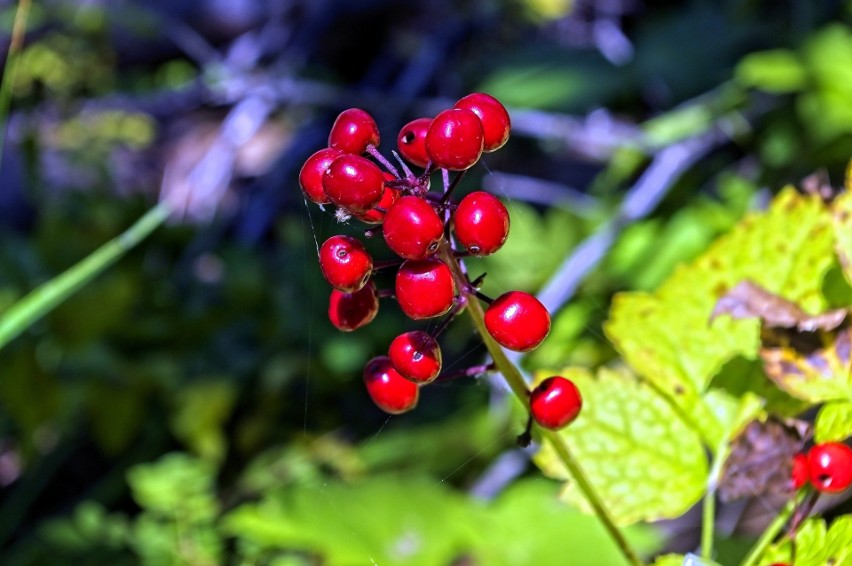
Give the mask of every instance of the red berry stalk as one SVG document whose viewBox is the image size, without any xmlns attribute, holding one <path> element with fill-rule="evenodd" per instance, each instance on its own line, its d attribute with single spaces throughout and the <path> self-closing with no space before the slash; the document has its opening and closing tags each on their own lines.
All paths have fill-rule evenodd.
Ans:
<svg viewBox="0 0 852 566">
<path fill-rule="evenodd" d="M 488 95 L 476 92 L 459 100 L 456 105 L 432 118 L 420 118 L 405 125 L 396 137 L 401 172 L 377 150 L 381 137 L 373 117 L 361 109 L 346 109 L 335 121 L 326 147 L 309 157 L 300 173 L 300 185 L 307 198 L 317 203 L 335 205 L 337 219 L 374 225 L 364 235 L 381 235 L 398 260 L 376 262 L 357 238 L 344 235 L 330 237 L 318 252 L 323 275 L 332 286 L 328 313 L 331 323 L 342 332 L 354 331 L 372 321 L 378 312 L 380 298 L 392 296 L 404 314 L 414 321 L 445 317 L 431 334 L 418 329 L 402 333 L 391 343 L 387 355 L 376 356 L 367 363 L 363 375 L 367 393 L 379 408 L 394 415 L 415 409 L 421 388 L 440 378 L 442 358 L 437 336 L 458 313 L 468 311 L 494 363 L 460 372 L 467 377 L 492 369 L 499 371 L 531 417 L 523 438 L 528 440 L 533 422 L 552 446 L 627 559 L 631 564 L 642 564 L 624 538 L 557 430 L 571 424 L 583 407 L 580 393 L 571 381 L 559 376 L 548 378 L 531 391 L 518 370 L 508 359 L 503 348 L 525 353 L 538 347 L 550 332 L 551 316 L 542 303 L 528 292 L 509 291 L 492 300 L 478 292 L 482 277 L 470 281 L 462 258 L 475 258 L 496 253 L 508 239 L 510 224 L 509 211 L 494 195 L 476 190 L 455 203 L 452 197 L 466 171 L 475 165 L 484 153 L 495 151 L 506 143 L 511 129 L 509 114 L 500 102 Z M 378 270 L 398 266 L 392 290 L 378 287 L 375 278 Z M 444 193 L 431 193 L 431 175 L 440 169 Z M 424 171 L 417 177 L 405 160 Z M 457 172 L 451 183 L 450 172 Z"/>
</svg>

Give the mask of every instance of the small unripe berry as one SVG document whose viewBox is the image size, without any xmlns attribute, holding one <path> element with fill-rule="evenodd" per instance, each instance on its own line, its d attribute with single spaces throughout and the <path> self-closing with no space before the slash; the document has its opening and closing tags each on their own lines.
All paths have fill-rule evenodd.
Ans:
<svg viewBox="0 0 852 566">
<path fill-rule="evenodd" d="M 355 218 L 367 224 L 382 224 L 386 213 L 395 202 L 402 196 L 400 191 L 385 184 L 382 196 L 375 207 L 364 213 L 354 215 Z M 395 180 L 395 177 L 389 173 L 382 172 L 386 182 Z"/>
<path fill-rule="evenodd" d="M 431 118 L 418 118 L 406 124 L 400 131 L 397 140 L 397 144 L 399 152 L 404 159 L 417 166 L 422 167 L 426 167 L 429 157 L 426 151 L 425 141 L 427 132 L 432 120 Z"/>
<path fill-rule="evenodd" d="M 813 446 L 808 453 L 809 480 L 817 491 L 829 493 L 839 493 L 846 490 L 852 483 L 852 448 L 844 444 L 836 442 L 829 442 Z"/>
<path fill-rule="evenodd" d="M 385 178 L 378 166 L 362 156 L 344 153 L 333 161 L 323 175 L 322 180 L 323 189 L 331 202 L 353 214 L 365 213 L 376 205 L 382 197 L 384 188 Z"/>
<path fill-rule="evenodd" d="M 471 254 L 479 256 L 490 255 L 500 249 L 508 237 L 510 221 L 507 209 L 498 199 L 489 193 L 482 191 L 476 191 L 465 196 L 459 203 L 453 217 L 454 230 L 458 240 Z"/>
<path fill-rule="evenodd" d="M 395 296 L 402 310 L 406 315 L 415 320 L 432 318 L 445 314 L 452 307 L 456 291 L 454 278 L 448 266 L 441 260 L 431 258 L 423 260 L 407 260 L 400 267 L 396 275 Z"/>
<path fill-rule="evenodd" d="M 352 331 L 367 324 L 373 320 L 378 312 L 379 302 L 374 283 L 370 280 L 364 287 L 354 293 L 348 294 L 335 289 L 331 293 L 329 303 L 328 315 L 331 322 L 337 329 L 346 332 Z"/>
<path fill-rule="evenodd" d="M 491 303 L 486 310 L 484 317 L 486 327 L 491 336 L 501 345 L 511 350 L 525 352 L 536 348 L 548 334 L 550 329 L 550 316 L 546 308 L 533 296 L 527 293 L 519 291 L 510 291 L 500 296 Z"/>
<path fill-rule="evenodd" d="M 406 412 L 414 408 L 417 404 L 419 396 L 419 386 L 398 373 L 387 356 L 379 356 L 372 359 L 366 364 L 363 374 L 365 385 L 368 393 L 377 406 L 389 414 L 398 414 Z"/>
<path fill-rule="evenodd" d="M 356 108 L 350 108 L 342 112 L 335 121 L 331 129 L 328 140 L 328 146 L 352 154 L 363 154 L 369 145 L 378 146 L 380 139 L 379 131 L 376 122 L 370 114 L 363 110 Z"/>
<path fill-rule="evenodd" d="M 573 382 L 561 376 L 553 376 L 544 380 L 530 392 L 530 409 L 534 420 L 542 427 L 553 430 L 561 429 L 577 418 L 582 407 L 582 399 L 579 391 Z"/>
<path fill-rule="evenodd" d="M 492 152 L 502 147 L 508 140 L 511 128 L 511 123 L 509 115 L 505 107 L 495 97 L 482 93 L 473 93 L 462 98 L 455 104 L 455 108 L 463 108 L 471 111 L 479 117 L 482 123 L 484 135 L 483 152 Z"/>
<path fill-rule="evenodd" d="M 363 287 L 369 279 L 373 266 L 372 258 L 361 242 L 352 237 L 344 235 L 337 235 L 331 237 L 323 243 L 319 251 L 319 261 L 322 272 L 327 281 L 335 288 L 346 293 L 353 293 Z"/>
<path fill-rule="evenodd" d="M 383 234 L 388 247 L 403 259 L 422 259 L 428 257 L 436 251 L 443 234 L 443 222 L 434 209 L 425 199 L 411 195 L 401 197 L 394 203 L 386 213 L 383 224 Z"/>
<path fill-rule="evenodd" d="M 483 129 L 482 124 L 478 116 L 469 110 L 461 108 L 453 108 L 442 112 L 435 117 L 430 125 L 426 135 L 426 151 L 430 159 L 436 167 L 444 168 L 450 170 L 466 170 L 475 164 L 481 156 L 483 147 Z"/>
<path fill-rule="evenodd" d="M 398 336 L 391 342 L 388 355 L 395 369 L 404 377 L 418 384 L 426 384 L 432 381 L 439 375 L 442 364 L 441 350 L 434 338 L 425 332 L 421 331 L 410 331 Z"/>
<path fill-rule="evenodd" d="M 318 204 L 325 204 L 330 202 L 330 201 L 324 190 L 322 180 L 324 174 L 334 160 L 344 153 L 340 150 L 329 148 L 324 148 L 311 155 L 306 161 L 300 171 L 299 178 L 300 186 L 308 199 Z"/>
</svg>

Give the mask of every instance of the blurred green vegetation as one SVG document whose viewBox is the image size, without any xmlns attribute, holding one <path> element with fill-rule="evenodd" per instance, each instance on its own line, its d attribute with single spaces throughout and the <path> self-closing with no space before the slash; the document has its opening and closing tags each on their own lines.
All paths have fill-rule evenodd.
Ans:
<svg viewBox="0 0 852 566">
<path fill-rule="evenodd" d="M 321 145 L 338 106 L 360 104 L 400 126 L 434 101 L 482 88 L 518 111 L 542 111 L 547 125 L 602 109 L 638 133 L 617 137 L 611 151 L 595 158 L 552 131 L 528 127 L 464 181 L 471 190 L 493 169 L 578 187 L 595 200 L 586 210 L 511 196 L 512 234 L 504 250 L 470 268 L 488 275 L 482 290 L 494 296 L 509 288 L 539 291 L 573 250 L 615 215 L 621 200 L 662 148 L 718 128 L 728 137 L 679 176 L 652 215 L 625 225 L 601 265 L 586 275 L 574 299 L 554 316 L 551 338 L 523 362 L 528 369 L 599 366 L 617 357 L 601 330 L 615 291 L 650 291 L 780 188 L 821 170 L 837 185 L 852 151 L 852 10 L 848 2 L 794 0 L 788 3 L 721 1 L 614 2 L 624 10 L 610 17 L 595 10 L 593 2 L 532 0 L 452 3 L 333 2 L 323 16 L 301 1 L 289 12 L 252 20 L 251 10 L 273 10 L 260 0 L 237 3 L 242 13 L 224 13 L 217 2 L 143 2 L 106 4 L 56 0 L 35 3 L 12 91 L 14 95 L 0 180 L 0 311 L 122 232 L 158 200 L 163 174 L 186 180 L 248 84 L 275 101 L 266 129 L 235 160 L 235 174 L 215 216 L 194 223 L 191 216 L 167 224 L 108 271 L 0 351 L 0 546 L 3 564 L 206 564 L 335 565 L 564 564 L 569 547 L 572 565 L 621 563 L 597 522 L 557 502 L 559 486 L 525 464 L 486 502 L 469 493 L 511 451 L 524 420 L 483 380 L 437 384 L 424 390 L 418 411 L 390 419 L 373 406 L 360 383 L 362 365 L 411 324 L 387 301 L 373 324 L 352 334 L 338 334 L 325 319 L 327 289 L 315 261 L 317 243 L 336 231 L 359 234 L 358 225 L 338 226 L 329 213 L 303 206 L 295 177 L 302 158 Z M 448 370 L 480 363 L 483 353 L 466 321 L 457 321 L 440 340 Z M 631 49 L 626 59 L 614 62 L 595 37 L 595 24 L 614 23 Z M 665 544 L 663 530 L 642 524 L 628 532 L 641 551 L 655 553 Z M 440 54 L 440 70 L 433 76 L 419 67 L 418 50 Z M 824 294 L 840 305 L 850 294 L 837 272 L 837 285 Z M 16 6 L 0 9 L 0 33 L 7 38 Z M 426 78 L 415 94 L 407 90 L 420 70 Z M 317 83 L 335 93 L 330 99 L 315 94 Z"/>
</svg>

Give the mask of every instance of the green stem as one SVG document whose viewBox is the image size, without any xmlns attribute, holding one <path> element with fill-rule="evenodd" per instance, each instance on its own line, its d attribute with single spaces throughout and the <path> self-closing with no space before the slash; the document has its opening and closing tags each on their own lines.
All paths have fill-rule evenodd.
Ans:
<svg viewBox="0 0 852 566">
<path fill-rule="evenodd" d="M 160 204 L 148 212 L 122 234 L 102 246 L 94 252 L 58 276 L 39 286 L 10 307 L 0 315 L 0 349 L 31 325 L 64 301 L 133 248 L 164 222 L 169 215 L 169 208 L 164 204 Z"/>
<path fill-rule="evenodd" d="M 440 250 L 441 259 L 450 267 L 459 286 L 463 291 L 467 300 L 467 310 L 497 369 L 502 375 L 517 399 L 521 402 L 525 409 L 529 412 L 529 390 L 519 370 L 507 357 L 502 347 L 493 340 L 485 326 L 482 306 L 473 291 L 462 286 L 467 280 L 462 272 L 450 246 L 445 243 Z M 541 429 L 543 438 L 550 443 L 592 508 L 594 512 L 614 541 L 628 563 L 634 566 L 642 566 L 643 563 L 615 523 L 604 503 L 591 484 L 562 436 L 555 431 Z"/>
<path fill-rule="evenodd" d="M 754 566 L 762 556 L 769 544 L 773 541 L 788 522 L 795 511 L 800 504 L 807 495 L 806 490 L 799 490 L 795 498 L 789 501 L 783 510 L 778 514 L 770 525 L 766 529 L 741 564 L 741 566 Z"/>
<path fill-rule="evenodd" d="M 715 523 L 715 507 L 717 487 L 719 482 L 724 464 L 727 459 L 729 448 L 729 444 L 726 440 L 720 444 L 715 453 L 712 467 L 709 474 L 708 483 L 703 502 L 703 507 L 701 537 L 701 555 L 703 559 L 710 561 L 713 557 L 713 550 Z"/>
<path fill-rule="evenodd" d="M 11 94 L 16 74 L 19 53 L 23 43 L 31 0 L 20 0 L 17 8 L 12 30 L 11 40 L 3 72 L 2 84 L 0 82 L 0 164 L 2 164 L 3 149 L 6 136 L 6 120 L 9 110 L 11 99 Z"/>
</svg>

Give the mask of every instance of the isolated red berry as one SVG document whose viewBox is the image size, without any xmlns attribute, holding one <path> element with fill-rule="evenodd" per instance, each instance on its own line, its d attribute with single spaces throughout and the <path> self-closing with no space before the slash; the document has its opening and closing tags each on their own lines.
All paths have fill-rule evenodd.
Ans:
<svg viewBox="0 0 852 566">
<path fill-rule="evenodd" d="M 379 356 L 369 360 L 364 369 L 363 376 L 367 391 L 370 396 L 377 406 L 387 413 L 396 414 L 407 412 L 416 406 L 419 396 L 419 386 L 398 373 L 387 356 Z"/>
<path fill-rule="evenodd" d="M 510 291 L 500 296 L 491 303 L 486 310 L 484 317 L 486 327 L 491 336 L 501 345 L 511 350 L 522 352 L 534 349 L 542 342 L 549 332 L 550 328 L 550 316 L 547 310 L 538 299 L 527 293 L 520 291 Z"/>
<path fill-rule="evenodd" d="M 395 296 L 402 310 L 406 315 L 415 320 L 432 318 L 445 314 L 452 306 L 456 291 L 455 282 L 449 267 L 443 261 L 433 258 L 422 260 L 407 260 L 400 267 L 396 275 L 395 290 Z"/>
<path fill-rule="evenodd" d="M 510 117 L 507 110 L 496 98 L 484 93 L 472 93 L 456 102 L 455 107 L 470 110 L 478 116 L 482 123 L 484 135 L 483 152 L 492 152 L 502 147 L 507 141 L 510 135 L 511 125 Z"/>
<path fill-rule="evenodd" d="M 453 217 L 454 230 L 458 240 L 471 254 L 479 256 L 489 255 L 500 249 L 507 239 L 510 223 L 508 211 L 504 205 L 495 197 L 488 192 L 476 191 L 465 196 L 459 203 Z"/>
<path fill-rule="evenodd" d="M 337 329 L 346 332 L 355 330 L 367 324 L 373 320 L 378 312 L 379 302 L 374 283 L 370 281 L 364 287 L 352 294 L 344 293 L 336 289 L 332 290 L 329 301 L 328 315 L 331 322 Z"/>
<path fill-rule="evenodd" d="M 399 198 L 402 194 L 399 190 L 385 184 L 382 196 L 375 207 L 364 213 L 354 214 L 355 218 L 367 224 L 381 224 L 387 211 Z M 396 177 L 386 172 L 382 172 L 386 181 L 392 181 Z"/>
<path fill-rule="evenodd" d="M 323 189 L 331 202 L 351 213 L 365 213 L 376 205 L 383 195 L 385 179 L 381 170 L 377 165 L 362 156 L 345 153 L 336 158 L 330 165 L 323 175 L 322 180 Z"/>
<path fill-rule="evenodd" d="M 346 293 L 352 293 L 362 288 L 368 281 L 373 268 L 372 258 L 360 241 L 355 238 L 344 235 L 337 235 L 331 237 L 324 242 L 319 251 L 319 261 L 322 272 L 327 281 L 335 288 Z"/>
<path fill-rule="evenodd" d="M 353 154 L 363 154 L 369 145 L 378 146 L 380 139 L 379 131 L 376 123 L 372 116 L 364 110 L 356 108 L 350 108 L 342 112 L 335 121 L 331 129 L 328 140 L 329 147 Z"/>
<path fill-rule="evenodd" d="M 483 148 L 483 126 L 478 116 L 471 111 L 463 108 L 454 108 L 443 111 L 434 118 L 427 131 L 425 142 L 427 154 L 435 166 L 451 170 L 466 170 L 475 164 L 480 158 Z"/>
<path fill-rule="evenodd" d="M 336 158 L 344 153 L 340 150 L 329 148 L 324 148 L 311 155 L 306 161 L 300 171 L 299 178 L 300 186 L 307 197 L 312 201 L 318 204 L 325 204 L 330 202 L 330 201 L 324 190 L 322 180 L 325 172 Z"/>
<path fill-rule="evenodd" d="M 831 493 L 838 493 L 846 490 L 852 483 L 852 448 L 844 444 L 836 442 L 828 442 L 813 446 L 808 453 L 809 480 L 817 491 Z"/>
<path fill-rule="evenodd" d="M 561 429 L 576 419 L 580 412 L 582 405 L 582 399 L 579 391 L 573 382 L 561 376 L 552 376 L 542 381 L 530 393 L 530 408 L 533 419 L 542 427 L 554 430 Z"/>
<path fill-rule="evenodd" d="M 418 118 L 404 125 L 400 131 L 397 140 L 397 145 L 399 152 L 404 159 L 417 166 L 422 167 L 426 167 L 429 157 L 426 151 L 425 141 L 427 132 L 432 120 L 431 118 Z"/>
<path fill-rule="evenodd" d="M 394 203 L 386 213 L 383 224 L 383 234 L 388 247 L 403 259 L 424 259 L 435 252 L 443 235 L 443 222 L 435 210 L 425 199 L 411 195 L 401 197 Z"/>
<path fill-rule="evenodd" d="M 793 489 L 798 490 L 807 484 L 809 480 L 809 468 L 807 455 L 803 453 L 797 453 L 792 457 L 791 478 L 791 485 Z"/>
<path fill-rule="evenodd" d="M 419 330 L 407 332 L 398 336 L 391 342 L 388 355 L 394 367 L 403 377 L 420 384 L 426 384 L 432 381 L 439 375 L 442 364 L 441 350 L 435 339 L 427 333 Z"/>
</svg>

